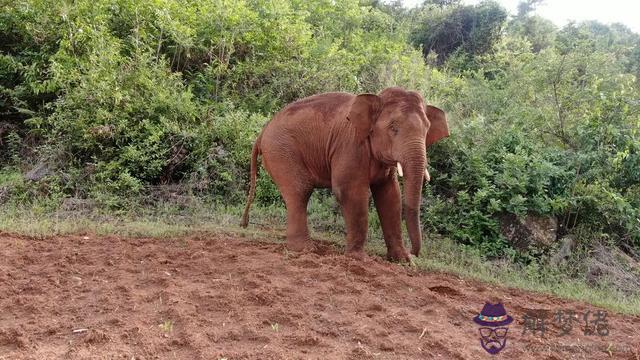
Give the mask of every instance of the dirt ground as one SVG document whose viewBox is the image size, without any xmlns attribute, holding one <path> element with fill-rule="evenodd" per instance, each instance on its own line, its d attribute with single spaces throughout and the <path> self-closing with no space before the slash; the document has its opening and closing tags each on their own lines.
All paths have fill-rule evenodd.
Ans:
<svg viewBox="0 0 640 360">
<path fill-rule="evenodd" d="M 640 318 L 607 313 L 606 336 L 584 335 L 585 325 L 582 315 L 591 310 L 591 322 L 599 309 L 592 306 L 511 289 L 491 286 L 445 274 L 421 272 L 374 258 L 363 262 L 347 258 L 326 244 L 316 253 L 291 254 L 280 244 L 245 240 L 225 235 L 193 237 L 169 240 L 82 236 L 36 239 L 0 234 L 0 359 L 380 359 L 474 359 L 493 358 L 480 347 L 478 326 L 471 321 L 487 300 L 501 300 L 514 321 L 509 325 L 506 348 L 494 358 L 515 359 L 640 359 Z M 574 311 L 580 315 L 567 335 L 559 336 L 560 330 L 553 318 L 557 310 Z M 531 319 L 543 318 L 546 313 L 545 334 L 532 333 Z"/>
</svg>

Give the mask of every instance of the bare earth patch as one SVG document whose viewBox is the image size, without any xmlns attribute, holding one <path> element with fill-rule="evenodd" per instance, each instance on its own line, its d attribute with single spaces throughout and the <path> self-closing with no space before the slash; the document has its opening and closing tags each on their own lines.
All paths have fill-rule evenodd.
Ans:
<svg viewBox="0 0 640 360">
<path fill-rule="evenodd" d="M 167 240 L 77 236 L 36 239 L 0 234 L 0 359 L 221 359 L 287 359 L 291 358 L 410 359 L 469 359 L 492 358 L 480 346 L 477 325 L 471 321 L 487 300 L 501 300 L 514 321 L 509 327 L 508 342 L 501 355 L 506 358 L 529 359 L 602 358 L 640 359 L 640 318 L 607 313 L 608 336 L 584 335 L 584 320 L 580 317 L 568 335 L 560 336 L 552 315 L 558 310 L 572 310 L 579 314 L 601 310 L 593 306 L 507 288 L 494 287 L 444 274 L 421 272 L 375 258 L 362 262 L 347 258 L 325 245 L 318 253 L 293 254 L 285 251 L 282 245 L 245 240 L 224 235 Z M 548 314 L 544 337 L 529 331 L 524 335 L 524 315 L 533 311 Z"/>
</svg>

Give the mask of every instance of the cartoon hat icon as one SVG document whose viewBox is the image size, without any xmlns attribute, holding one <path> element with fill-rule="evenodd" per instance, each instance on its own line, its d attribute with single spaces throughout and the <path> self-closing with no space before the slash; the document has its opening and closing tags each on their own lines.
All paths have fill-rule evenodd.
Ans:
<svg viewBox="0 0 640 360">
<path fill-rule="evenodd" d="M 496 327 L 503 326 L 510 324 L 514 320 L 511 316 L 507 314 L 505 309 L 502 303 L 492 304 L 486 302 L 480 313 L 475 317 L 473 319 L 474 322 L 482 326 Z"/>
</svg>

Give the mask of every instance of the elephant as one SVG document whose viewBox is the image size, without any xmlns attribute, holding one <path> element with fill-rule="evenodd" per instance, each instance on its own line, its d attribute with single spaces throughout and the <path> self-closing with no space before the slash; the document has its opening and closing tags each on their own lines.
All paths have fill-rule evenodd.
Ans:
<svg viewBox="0 0 640 360">
<path fill-rule="evenodd" d="M 278 112 L 264 127 L 253 145 L 250 166 L 250 187 L 241 225 L 247 228 L 250 208 L 255 196 L 258 155 L 262 157 L 263 166 L 274 181 L 285 203 L 287 214 L 286 247 L 294 252 L 313 249 L 307 222 L 307 204 L 314 188 L 330 188 L 341 207 L 346 227 L 346 254 L 361 259 L 366 257 L 364 250 L 368 229 L 368 215 L 369 197 L 371 192 L 380 221 L 387 250 L 387 259 L 394 261 L 410 261 L 410 256 L 403 244 L 401 227 L 403 211 L 411 247 L 411 255 L 419 256 L 422 240 L 420 217 L 421 193 L 426 171 L 426 147 L 449 135 L 447 118 L 443 110 L 426 104 L 419 93 L 398 87 L 383 89 L 378 95 L 365 93 L 357 95 L 341 92 L 331 92 L 314 95 L 291 103 Z M 402 203 L 397 171 L 400 165 L 404 176 L 404 202 Z"/>
</svg>

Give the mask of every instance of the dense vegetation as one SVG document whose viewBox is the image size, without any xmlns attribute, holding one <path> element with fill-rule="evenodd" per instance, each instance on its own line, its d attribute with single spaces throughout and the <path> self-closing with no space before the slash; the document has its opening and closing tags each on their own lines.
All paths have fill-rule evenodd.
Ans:
<svg viewBox="0 0 640 360">
<path fill-rule="evenodd" d="M 499 219 L 506 214 L 557 217 L 561 235 L 576 234 L 584 245 L 605 241 L 627 249 L 640 248 L 640 36 L 623 26 L 587 22 L 559 28 L 535 14 L 536 0 L 521 3 L 519 14 L 510 16 L 495 2 L 465 5 L 456 0 L 430 1 L 413 10 L 397 4 L 363 0 L 138 1 L 134 0 L 16 0 L 0 6 L 0 204 L 43 204 L 55 210 L 66 198 L 88 199 L 110 211 L 140 206 L 158 186 L 169 186 L 212 203 L 241 203 L 244 199 L 251 144 L 263 124 L 286 102 L 323 91 L 376 92 L 393 84 L 420 91 L 429 102 L 447 110 L 453 135 L 429 149 L 432 182 L 425 186 L 424 223 L 428 233 L 438 233 L 477 248 L 491 256 L 507 255 L 511 249 L 500 233 Z M 281 202 L 267 175 L 259 180 L 258 199 L 263 205 Z M 25 180 L 22 175 L 35 168 L 37 174 Z"/>
</svg>

